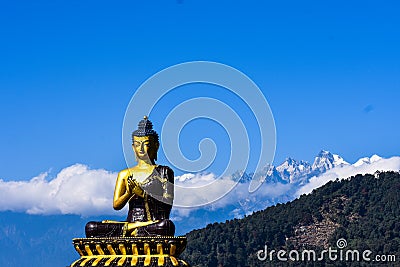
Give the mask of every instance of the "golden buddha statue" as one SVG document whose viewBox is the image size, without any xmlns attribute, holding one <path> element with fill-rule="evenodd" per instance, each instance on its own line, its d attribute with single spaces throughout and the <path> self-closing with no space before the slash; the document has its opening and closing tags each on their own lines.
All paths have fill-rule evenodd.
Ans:
<svg viewBox="0 0 400 267">
<path fill-rule="evenodd" d="M 116 182 L 113 201 L 113 208 L 117 210 L 122 209 L 128 202 L 129 208 L 128 215 L 126 221 L 120 222 L 116 221 L 88 222 L 85 227 L 86 237 L 112 237 L 119 236 L 123 237 L 148 236 L 173 236 L 175 232 L 175 226 L 169 217 L 172 206 L 174 194 L 174 172 L 168 167 L 155 164 L 159 147 L 159 136 L 153 129 L 152 124 L 146 116 L 138 123 L 138 129 L 132 133 L 132 147 L 135 153 L 137 165 L 133 167 L 125 169 L 119 172 Z"/>
</svg>

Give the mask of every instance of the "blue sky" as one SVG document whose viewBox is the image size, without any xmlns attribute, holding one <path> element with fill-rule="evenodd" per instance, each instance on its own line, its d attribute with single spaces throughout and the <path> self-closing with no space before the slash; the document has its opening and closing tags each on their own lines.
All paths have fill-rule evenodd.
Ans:
<svg viewBox="0 0 400 267">
<path fill-rule="evenodd" d="M 376 154 L 385 157 L 399 155 L 400 144 L 399 140 L 400 58 L 400 19 L 398 15 L 400 4 L 395 1 L 222 1 L 120 1 L 116 3 L 104 1 L 3 1 L 0 5 L 0 113 L 0 178 L 4 180 L 26 180 L 48 170 L 55 174 L 61 169 L 76 163 L 85 164 L 95 169 L 102 168 L 115 172 L 126 167 L 121 142 L 122 123 L 126 108 L 136 89 L 153 74 L 171 65 L 194 60 L 214 61 L 229 65 L 245 73 L 259 86 L 268 102 L 275 118 L 277 138 L 275 163 L 279 163 L 289 156 L 310 161 L 323 148 L 339 154 L 347 161 L 354 162 L 361 157 Z M 221 127 L 200 121 L 200 126 L 189 128 L 182 132 L 182 150 L 189 158 L 198 155 L 196 142 L 203 137 L 201 129 L 207 128 L 207 135 L 221 142 L 220 157 L 209 171 L 218 171 L 227 159 L 223 151 L 228 150 Z M 229 103 L 231 95 L 209 88 L 202 91 L 193 85 L 193 89 L 169 96 L 170 102 L 159 107 L 161 113 L 195 95 L 210 96 Z M 246 113 L 246 108 L 239 105 L 239 112 Z M 162 154 L 159 161 L 165 164 Z"/>
</svg>

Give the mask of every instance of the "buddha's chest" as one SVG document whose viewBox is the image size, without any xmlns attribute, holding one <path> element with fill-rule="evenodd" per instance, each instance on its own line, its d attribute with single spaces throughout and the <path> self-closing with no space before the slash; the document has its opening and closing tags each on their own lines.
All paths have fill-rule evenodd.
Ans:
<svg viewBox="0 0 400 267">
<path fill-rule="evenodd" d="M 137 182 L 142 183 L 152 175 L 152 171 L 142 171 L 138 172 L 132 173 L 132 178 L 137 181 Z"/>
</svg>

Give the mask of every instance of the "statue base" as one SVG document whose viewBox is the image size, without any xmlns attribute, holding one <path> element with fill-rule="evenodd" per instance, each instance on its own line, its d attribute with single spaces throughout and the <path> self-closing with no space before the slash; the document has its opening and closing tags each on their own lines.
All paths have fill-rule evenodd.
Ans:
<svg viewBox="0 0 400 267">
<path fill-rule="evenodd" d="M 120 266 L 134 266 L 136 267 L 149 266 L 153 267 L 158 266 L 173 267 L 190 266 L 185 261 L 178 259 L 179 255 L 183 252 L 186 246 L 186 237 L 182 236 L 175 237 L 173 236 L 153 236 L 148 237 L 117 237 L 95 238 L 77 238 L 73 239 L 73 245 L 81 257 L 69 266 L 72 267 L 81 267 L 96 266 L 100 267 L 107 266 L 113 267 Z"/>
</svg>

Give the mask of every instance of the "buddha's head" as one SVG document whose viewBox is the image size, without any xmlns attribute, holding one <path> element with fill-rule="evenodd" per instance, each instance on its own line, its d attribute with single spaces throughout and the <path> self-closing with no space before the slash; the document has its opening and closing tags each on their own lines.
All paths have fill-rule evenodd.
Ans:
<svg viewBox="0 0 400 267">
<path fill-rule="evenodd" d="M 144 116 L 144 119 L 140 121 L 138 125 L 138 129 L 132 133 L 132 146 L 136 156 L 136 160 L 142 160 L 154 163 L 155 160 L 157 160 L 157 153 L 159 146 L 159 137 L 156 131 L 154 131 L 152 123 L 148 120 L 147 116 Z"/>
</svg>

